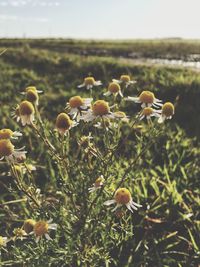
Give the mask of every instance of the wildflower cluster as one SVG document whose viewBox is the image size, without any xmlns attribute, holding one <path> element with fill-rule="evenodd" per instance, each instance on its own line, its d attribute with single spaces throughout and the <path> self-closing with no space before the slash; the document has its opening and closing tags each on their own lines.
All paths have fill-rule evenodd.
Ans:
<svg viewBox="0 0 200 267">
<path fill-rule="evenodd" d="M 149 91 L 143 91 L 137 96 L 127 96 L 131 88 L 133 92 L 136 81 L 131 79 L 129 75 L 121 75 L 120 79 L 114 79 L 109 82 L 106 91 L 104 90 L 100 99 L 95 99 L 95 90 L 100 91 L 99 87 L 104 85 L 101 81 L 95 81 L 94 77 L 86 77 L 82 84 L 78 86 L 79 95 L 73 95 L 66 99 L 66 106 L 55 115 L 54 124 L 44 121 L 39 111 L 40 107 L 39 94 L 43 92 L 32 86 L 27 87 L 22 94 L 24 98 L 10 115 L 17 120 L 18 125 L 29 129 L 37 138 L 39 146 L 45 146 L 50 156 L 47 161 L 52 162 L 53 170 L 50 175 L 55 175 L 52 189 L 50 193 L 40 189 L 33 178 L 38 169 L 30 163 L 30 158 L 26 159 L 26 154 L 30 154 L 24 148 L 16 149 L 14 143 L 23 138 L 21 132 L 5 129 L 0 129 L 0 160 L 5 160 L 10 168 L 10 172 L 20 193 L 24 196 L 28 208 L 33 210 L 33 218 L 26 219 L 21 228 L 15 228 L 13 232 L 14 236 L 6 237 L 0 237 L 0 247 L 4 247 L 8 242 L 12 242 L 18 239 L 22 240 L 30 240 L 34 237 L 37 243 L 43 238 L 51 240 L 49 233 L 51 229 L 59 231 L 56 235 L 60 238 L 65 224 L 71 236 L 75 236 L 75 232 L 82 237 L 82 231 L 86 231 L 89 224 L 93 219 L 105 220 L 110 213 L 105 206 L 116 204 L 113 210 L 118 218 L 123 214 L 144 211 L 144 207 L 140 204 L 146 199 L 139 199 L 130 181 L 135 177 L 130 178 L 134 165 L 149 147 L 151 142 L 141 149 L 141 153 L 134 158 L 127 159 L 127 164 L 120 159 L 120 151 L 126 148 L 128 137 L 123 128 L 128 128 L 131 133 L 142 126 L 140 121 L 145 118 L 150 121 L 151 117 L 156 117 L 155 125 L 146 125 L 156 137 L 162 127 L 158 125 L 156 129 L 156 123 L 162 123 L 167 119 L 171 119 L 174 114 L 174 106 L 171 102 L 164 103 L 155 97 L 154 93 Z M 50 200 L 54 203 L 60 203 L 52 207 L 59 210 L 65 218 L 54 217 L 56 224 L 45 218 L 51 218 L 52 213 L 46 209 Z M 125 114 L 127 101 L 131 101 L 141 104 L 141 109 L 138 114 Z M 68 219 L 70 227 L 64 221 Z M 96 203 L 99 208 L 95 211 Z M 65 197 L 59 199 L 60 194 Z M 74 230 L 77 224 L 79 229 Z M 118 171 L 119 165 L 122 171 Z"/>
</svg>

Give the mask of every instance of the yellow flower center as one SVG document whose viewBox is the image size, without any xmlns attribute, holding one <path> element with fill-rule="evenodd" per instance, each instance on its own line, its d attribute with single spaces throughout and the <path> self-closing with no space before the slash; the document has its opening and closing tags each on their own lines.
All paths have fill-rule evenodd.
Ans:
<svg viewBox="0 0 200 267">
<path fill-rule="evenodd" d="M 2 236 L 0 236 L 0 247 L 4 246 L 4 240 Z"/>
<path fill-rule="evenodd" d="M 127 83 L 125 82 L 130 82 L 130 76 L 128 75 L 121 75 L 120 79 L 121 81 Z"/>
<path fill-rule="evenodd" d="M 73 96 L 75 97 L 71 97 L 69 100 L 69 104 L 71 108 L 77 108 L 83 105 L 84 103 L 84 99 L 79 96 Z"/>
<path fill-rule="evenodd" d="M 104 178 L 102 177 L 98 177 L 95 182 L 95 187 L 98 187 L 102 185 L 100 184 L 104 182 Z"/>
<path fill-rule="evenodd" d="M 94 85 L 95 83 L 95 79 L 92 77 L 86 77 L 84 80 L 84 82 L 86 86 L 89 85 Z"/>
<path fill-rule="evenodd" d="M 24 221 L 23 228 L 27 234 L 28 234 L 33 231 L 34 227 L 36 223 L 35 220 L 31 219 L 28 219 Z"/>
<path fill-rule="evenodd" d="M 0 130 L 0 139 L 10 139 L 12 137 L 13 133 L 13 131 L 9 129 L 4 129 Z"/>
<path fill-rule="evenodd" d="M 37 222 L 36 222 L 33 229 L 36 236 L 41 236 L 47 233 L 48 231 L 48 227 L 49 227 L 47 222 L 45 221 L 39 221 Z"/>
<path fill-rule="evenodd" d="M 56 125 L 57 129 L 61 130 L 66 131 L 71 127 L 72 123 L 72 122 L 69 116 L 65 113 L 61 113 L 57 116 L 56 121 Z"/>
<path fill-rule="evenodd" d="M 109 106 L 107 102 L 103 100 L 98 100 L 93 104 L 92 108 L 93 112 L 97 117 L 98 115 L 101 116 L 108 114 L 110 111 L 110 110 Z"/>
<path fill-rule="evenodd" d="M 149 91 L 144 91 L 140 94 L 139 99 L 142 103 L 151 104 L 154 102 L 155 97 L 153 93 Z"/>
<path fill-rule="evenodd" d="M 12 143 L 11 143 L 9 139 L 1 139 L 0 142 L 0 158 L 2 157 L 11 155 L 14 151 L 14 147 Z"/>
<path fill-rule="evenodd" d="M 169 117 L 173 115 L 174 113 L 174 105 L 170 102 L 166 102 L 162 107 L 162 114 L 166 116 L 167 117 Z"/>
<path fill-rule="evenodd" d="M 34 114 L 35 110 L 34 112 L 34 108 L 31 102 L 24 100 L 26 101 L 21 102 L 19 106 L 19 114 L 22 116 Z"/>
<path fill-rule="evenodd" d="M 115 201 L 119 204 L 125 204 L 129 203 L 131 199 L 131 195 L 128 189 L 124 188 L 121 188 L 117 189 L 117 190 L 115 194 Z"/>
<path fill-rule="evenodd" d="M 37 91 L 32 89 L 28 89 L 26 95 L 27 100 L 33 103 L 35 103 L 38 99 L 39 97 Z"/>
<path fill-rule="evenodd" d="M 142 115 L 147 116 L 149 116 L 153 114 L 153 109 L 149 107 L 145 107 L 142 111 Z"/>
<path fill-rule="evenodd" d="M 37 90 L 35 86 L 30 86 L 26 88 L 26 92 L 28 92 L 30 90 L 37 92 Z"/>
<path fill-rule="evenodd" d="M 111 82 L 108 87 L 108 90 L 112 93 L 118 93 L 120 90 L 120 85 L 119 84 L 115 82 Z"/>
</svg>

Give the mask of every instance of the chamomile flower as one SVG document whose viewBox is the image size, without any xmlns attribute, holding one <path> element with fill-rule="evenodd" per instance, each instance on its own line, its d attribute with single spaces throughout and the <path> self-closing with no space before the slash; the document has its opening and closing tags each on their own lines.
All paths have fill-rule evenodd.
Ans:
<svg viewBox="0 0 200 267">
<path fill-rule="evenodd" d="M 108 87 L 108 91 L 105 93 L 103 94 L 106 96 L 110 96 L 112 94 L 116 96 L 119 94 L 122 98 L 123 96 L 120 85 L 116 82 L 111 82 Z"/>
<path fill-rule="evenodd" d="M 150 107 L 145 107 L 141 112 L 139 116 L 140 121 L 141 120 L 144 118 L 146 118 L 148 120 L 152 117 L 160 117 L 161 110 L 160 112 L 160 110 L 156 110 Z"/>
<path fill-rule="evenodd" d="M 81 115 L 83 110 L 87 110 L 91 105 L 91 103 L 93 99 L 91 98 L 82 98 L 79 96 L 74 96 L 69 99 L 69 103 L 68 101 L 66 108 L 70 111 L 68 113 L 72 116 L 73 120 L 74 118 L 78 118 L 76 119 L 79 120 L 80 116 Z"/>
<path fill-rule="evenodd" d="M 125 205 L 132 213 L 134 208 L 134 210 L 136 210 L 140 207 L 142 207 L 141 205 L 137 203 L 132 200 L 131 194 L 129 190 L 125 188 L 118 188 L 115 193 L 114 198 L 114 199 L 103 202 L 105 203 L 103 204 L 108 206 L 116 203 L 117 204 L 115 208 L 112 210 L 114 211 L 119 207 L 123 205 Z"/>
<path fill-rule="evenodd" d="M 23 126 L 27 125 L 31 125 L 33 123 L 34 119 L 34 117 L 35 111 L 33 106 L 32 103 L 26 100 L 24 101 L 22 101 L 19 106 L 19 115 L 21 122 Z"/>
<path fill-rule="evenodd" d="M 102 174 L 101 176 L 97 178 L 93 184 L 93 186 L 89 188 L 88 189 L 90 193 L 96 191 L 96 190 L 101 188 L 103 185 L 105 180 Z"/>
<path fill-rule="evenodd" d="M 0 250 L 3 246 L 4 247 L 7 245 L 8 239 L 7 237 L 0 236 Z"/>
<path fill-rule="evenodd" d="M 158 120 L 158 123 L 162 123 L 163 122 L 167 119 L 171 119 L 174 114 L 174 106 L 171 102 L 167 102 L 162 106 L 162 110 L 161 115 Z"/>
<path fill-rule="evenodd" d="M 27 93 L 28 90 L 32 90 L 37 92 L 39 94 L 44 92 L 41 90 L 36 90 L 38 89 L 34 86 L 28 86 L 28 88 L 27 86 L 25 90 Z"/>
<path fill-rule="evenodd" d="M 36 223 L 36 221 L 32 219 L 27 219 L 26 221 L 25 219 L 23 226 L 23 230 L 28 234 L 32 232 L 33 232 L 34 227 Z"/>
<path fill-rule="evenodd" d="M 156 98 L 155 99 L 154 93 L 153 93 L 149 91 L 144 91 L 138 96 L 140 97 L 130 97 L 126 98 L 126 100 L 135 102 L 136 103 L 142 103 L 142 108 L 146 107 L 150 107 L 153 106 L 158 107 L 162 106 L 162 101 Z"/>
<path fill-rule="evenodd" d="M 126 87 L 127 87 L 132 84 L 135 84 L 136 82 L 137 81 L 131 80 L 129 75 L 121 75 L 119 80 L 115 79 L 112 79 L 113 82 L 120 83 L 118 84 L 124 83 Z"/>
<path fill-rule="evenodd" d="M 1 129 L 0 132 L 0 139 L 18 139 L 18 137 L 22 136 L 22 133 L 15 131 L 13 132 L 12 130 L 8 129 Z"/>
<path fill-rule="evenodd" d="M 69 116 L 65 113 L 61 113 L 57 116 L 56 121 L 56 128 L 61 135 L 65 135 L 71 128 L 77 125 L 77 123 L 71 120 Z"/>
<path fill-rule="evenodd" d="M 115 118 L 114 112 L 113 114 L 110 110 L 109 104 L 105 101 L 103 100 L 97 100 L 88 111 L 84 112 L 80 119 L 84 120 L 85 122 L 89 122 L 94 120 L 98 118 L 107 119 L 111 118 Z"/>
<path fill-rule="evenodd" d="M 0 160 L 5 159 L 12 162 L 16 160 L 20 160 L 25 158 L 26 151 L 23 151 L 24 147 L 23 147 L 20 149 L 15 149 L 14 145 L 13 145 L 9 139 L 1 139 L 0 142 Z"/>
<path fill-rule="evenodd" d="M 98 86 L 102 85 L 102 82 L 100 81 L 95 81 L 94 77 L 87 77 L 83 80 L 85 81 L 80 85 L 79 84 L 78 88 L 86 87 L 87 90 L 88 88 L 88 90 L 93 88 L 94 86 Z"/>
<path fill-rule="evenodd" d="M 35 86 L 30 86 L 25 89 L 25 92 L 22 92 L 23 95 L 26 95 L 26 99 L 30 102 L 36 105 L 40 104 L 39 103 L 39 98 L 38 94 L 43 92 L 39 90 L 37 90 Z"/>
<path fill-rule="evenodd" d="M 47 221 L 43 220 L 39 220 L 41 221 L 37 221 L 34 225 L 33 229 L 33 233 L 34 233 L 36 238 L 36 242 L 37 242 L 44 236 L 47 240 L 51 240 L 51 239 L 48 233 L 50 229 L 51 230 L 56 230 L 57 228 L 57 224 L 53 223 L 52 222 L 51 224 L 52 220 Z"/>
</svg>

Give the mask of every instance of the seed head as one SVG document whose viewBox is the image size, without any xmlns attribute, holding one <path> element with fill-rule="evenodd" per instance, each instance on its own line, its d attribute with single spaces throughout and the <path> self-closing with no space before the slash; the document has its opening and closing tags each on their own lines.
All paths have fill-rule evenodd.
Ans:
<svg viewBox="0 0 200 267">
<path fill-rule="evenodd" d="M 28 90 L 32 90 L 36 92 L 37 92 L 37 90 L 35 86 L 29 86 L 26 88 L 26 92 L 28 92 Z"/>
<path fill-rule="evenodd" d="M 24 100 L 26 101 L 21 102 L 19 106 L 19 112 L 20 116 L 30 116 L 30 115 L 35 113 L 34 108 L 31 102 Z"/>
<path fill-rule="evenodd" d="M 128 75 L 121 75 L 120 79 L 121 81 L 126 83 L 129 82 L 130 82 L 130 76 Z"/>
<path fill-rule="evenodd" d="M 92 77 L 86 77 L 84 80 L 85 85 L 87 86 L 88 85 L 92 85 L 92 87 L 95 83 L 95 79 Z"/>
<path fill-rule="evenodd" d="M 56 121 L 56 128 L 61 131 L 66 132 L 64 131 L 70 130 L 68 129 L 72 126 L 72 122 L 69 116 L 65 113 L 61 113 L 57 116 Z"/>
<path fill-rule="evenodd" d="M 119 204 L 126 204 L 130 202 L 131 200 L 131 195 L 128 189 L 124 188 L 121 188 L 117 189 L 117 190 L 115 194 L 115 201 Z"/>
<path fill-rule="evenodd" d="M 142 111 L 142 115 L 147 116 L 149 116 L 153 114 L 153 109 L 150 107 L 145 107 Z"/>
<path fill-rule="evenodd" d="M 154 94 L 152 92 L 148 91 L 144 91 L 140 94 L 139 98 L 140 102 L 147 104 L 152 104 L 154 102 L 155 98 Z"/>
<path fill-rule="evenodd" d="M 79 96 L 73 96 L 75 97 L 71 97 L 69 100 L 69 104 L 71 108 L 78 108 L 84 104 L 84 99 Z"/>
<path fill-rule="evenodd" d="M 38 101 L 39 97 L 37 91 L 38 90 L 28 89 L 26 95 L 27 100 L 32 103 L 36 103 Z"/>
<path fill-rule="evenodd" d="M 107 102 L 103 100 L 98 100 L 93 104 L 92 108 L 93 112 L 96 116 L 102 116 L 107 114 L 111 111 L 110 110 L 109 106 Z"/>
<path fill-rule="evenodd" d="M 13 131 L 9 129 L 4 129 L 0 130 L 0 139 L 10 139 L 12 137 L 13 133 Z"/>
<path fill-rule="evenodd" d="M 167 117 L 169 117 L 173 115 L 174 113 L 174 105 L 170 102 L 166 102 L 162 107 L 162 114 L 166 116 Z"/>
<path fill-rule="evenodd" d="M 118 93 L 120 90 L 121 89 L 119 84 L 115 82 L 111 82 L 108 87 L 108 89 L 111 93 L 115 94 L 113 93 Z"/>
<path fill-rule="evenodd" d="M 0 142 L 0 158 L 3 157 L 9 156 L 13 154 L 14 150 L 14 146 L 13 145 L 10 141 L 9 139 L 1 139 Z"/>
<path fill-rule="evenodd" d="M 39 221 L 35 223 L 33 229 L 36 236 L 39 237 L 47 233 L 48 231 L 49 226 L 47 222 L 45 221 L 41 221 L 43 220 Z"/>
</svg>

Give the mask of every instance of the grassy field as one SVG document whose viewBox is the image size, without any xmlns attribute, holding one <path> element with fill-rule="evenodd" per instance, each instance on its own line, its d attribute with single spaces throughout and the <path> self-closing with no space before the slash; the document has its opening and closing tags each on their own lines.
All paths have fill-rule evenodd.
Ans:
<svg viewBox="0 0 200 267">
<path fill-rule="evenodd" d="M 9 128 L 23 132 L 23 137 L 15 146 L 25 145 L 28 152 L 27 164 L 35 164 L 36 172 L 23 174 L 24 192 L 17 183 L 15 175 L 11 178 L 7 173 L 14 170 L 4 162 L 0 162 L 0 177 L 1 189 L 0 205 L 1 213 L 0 218 L 1 226 L 0 235 L 7 236 L 11 239 L 1 253 L 1 266 L 101 266 L 174 267 L 198 267 L 200 262 L 200 215 L 199 211 L 200 197 L 199 183 L 200 171 L 200 151 L 199 147 L 200 125 L 200 77 L 199 72 L 189 69 L 142 65 L 127 61 L 120 62 L 117 58 L 121 56 L 125 57 L 150 57 L 187 59 L 192 54 L 200 54 L 200 42 L 179 40 L 127 41 L 89 41 L 67 40 L 1 40 L 0 41 L 0 51 L 7 50 L 0 58 L 0 105 L 0 118 L 1 128 Z M 101 89 L 95 88 L 93 94 L 94 100 L 101 99 L 108 100 L 103 94 L 112 78 L 118 79 L 121 74 L 127 74 L 138 83 L 125 89 L 125 96 L 136 96 L 146 89 L 154 92 L 157 98 L 174 103 L 175 113 L 174 118 L 159 127 L 154 120 L 151 125 L 145 122 L 137 122 L 134 128 L 129 125 L 121 125 L 118 130 L 114 129 L 106 134 L 101 129 L 98 133 L 89 123 L 88 129 L 82 122 L 73 128 L 64 141 L 54 133 L 56 116 L 63 110 L 70 97 L 77 95 L 89 98 L 89 91 L 76 88 L 89 74 L 104 84 Z M 31 127 L 23 127 L 10 117 L 10 112 L 24 97 L 20 94 L 28 86 L 33 85 L 44 92 L 40 97 L 39 107 L 40 115 L 43 119 L 43 127 L 37 116 L 36 125 L 40 130 L 38 135 Z M 53 240 L 48 242 L 43 239 L 38 244 L 29 236 L 22 240 L 13 237 L 13 228 L 22 227 L 24 220 L 30 218 L 37 220 L 52 218 L 59 228 L 51 236 Z M 129 187 L 135 201 L 142 204 L 142 208 L 132 213 L 123 208 L 118 215 L 102 205 L 104 201 L 110 198 L 124 176 L 123 187 Z M 90 132 L 94 138 L 94 144 L 99 153 L 96 158 L 88 157 L 87 153 L 79 147 L 78 141 Z M 88 189 L 100 173 L 106 178 L 105 190 L 89 196 Z M 134 114 L 140 111 L 140 105 L 122 102 L 118 103 L 121 109 L 134 120 Z M 56 155 L 67 161 L 61 164 L 37 135 L 47 136 L 56 148 Z M 30 187 L 41 190 L 42 198 L 36 206 L 32 203 L 28 194 Z M 116 149 L 114 157 L 109 158 L 110 151 Z M 36 192 L 34 196 L 37 201 Z"/>
</svg>

